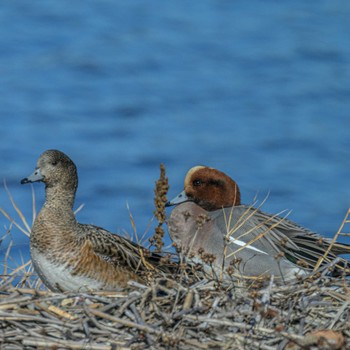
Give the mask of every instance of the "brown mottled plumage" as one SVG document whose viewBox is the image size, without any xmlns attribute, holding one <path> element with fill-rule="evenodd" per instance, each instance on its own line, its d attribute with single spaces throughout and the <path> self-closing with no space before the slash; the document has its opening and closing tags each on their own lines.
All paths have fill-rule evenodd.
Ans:
<svg viewBox="0 0 350 350">
<path fill-rule="evenodd" d="M 160 256 L 151 252 L 127 239 L 111 233 L 100 227 L 78 223 L 73 212 L 73 208 L 78 182 L 77 170 L 75 165 L 68 156 L 57 150 L 48 150 L 43 153 L 38 160 L 36 169 L 32 175 L 22 180 L 21 183 L 43 181 L 46 186 L 46 200 L 33 225 L 30 240 L 30 249 L 34 268 L 48 288 L 54 291 L 87 290 L 113 290 L 125 287 L 129 280 L 144 281 L 147 268 L 161 270 L 160 262 Z"/>
</svg>

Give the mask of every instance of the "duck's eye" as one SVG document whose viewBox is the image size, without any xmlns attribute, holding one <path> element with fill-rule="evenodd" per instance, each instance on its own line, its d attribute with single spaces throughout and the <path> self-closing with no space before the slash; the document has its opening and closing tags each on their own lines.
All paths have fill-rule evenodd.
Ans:
<svg viewBox="0 0 350 350">
<path fill-rule="evenodd" d="M 59 163 L 57 161 L 53 161 L 52 164 L 54 166 L 55 166 Z"/>
<path fill-rule="evenodd" d="M 193 181 L 193 186 L 197 187 L 202 185 L 203 182 L 201 181 L 203 180 L 197 179 Z"/>
</svg>

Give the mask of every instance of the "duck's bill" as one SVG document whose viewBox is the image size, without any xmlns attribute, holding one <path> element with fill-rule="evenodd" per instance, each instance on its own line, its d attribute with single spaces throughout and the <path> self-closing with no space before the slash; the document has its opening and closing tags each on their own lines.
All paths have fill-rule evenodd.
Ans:
<svg viewBox="0 0 350 350">
<path fill-rule="evenodd" d="M 43 181 L 44 177 L 42 175 L 40 171 L 40 169 L 36 169 L 30 176 L 21 180 L 21 184 L 33 183 L 34 182 Z"/>
<path fill-rule="evenodd" d="M 182 191 L 179 195 L 174 198 L 166 203 L 166 207 L 177 205 L 181 203 L 187 202 L 192 200 L 191 199 L 187 197 L 187 196 L 185 192 L 186 191 Z"/>
</svg>

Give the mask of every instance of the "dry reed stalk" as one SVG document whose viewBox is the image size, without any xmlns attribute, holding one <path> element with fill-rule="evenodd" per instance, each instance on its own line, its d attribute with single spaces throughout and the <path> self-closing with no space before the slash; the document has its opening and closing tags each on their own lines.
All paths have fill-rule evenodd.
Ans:
<svg viewBox="0 0 350 350">
<path fill-rule="evenodd" d="M 350 214 L 350 208 L 349 208 L 338 230 L 334 236 L 328 248 L 325 252 L 324 255 L 320 258 L 315 266 L 314 271 L 318 269 L 327 257 L 333 246 L 337 241 L 339 236 L 342 235 L 342 232 L 344 227 L 347 223 L 350 223 L 350 220 L 348 219 Z M 343 234 L 344 235 L 349 235 L 347 234 Z"/>
<path fill-rule="evenodd" d="M 192 285 L 175 282 L 171 279 L 158 279 L 153 281 L 150 286 L 136 286 L 123 292 L 110 293 L 78 293 L 56 294 L 48 291 L 37 293 L 33 290 L 10 288 L 1 289 L 0 302 L 0 319 L 1 329 L 0 336 L 1 350 L 36 346 L 79 349 L 111 349 L 116 348 L 137 350 L 146 348 L 167 349 L 224 349 L 239 348 L 251 350 L 258 348 L 268 350 L 284 348 L 284 344 L 290 341 L 296 344 L 315 344 L 318 338 L 309 334 L 319 330 L 326 341 L 333 342 L 334 335 L 344 340 L 346 346 L 350 346 L 350 326 L 348 321 L 350 298 L 348 294 L 344 293 L 343 282 L 349 288 L 349 281 L 339 280 L 327 277 L 308 282 L 275 286 L 272 281 L 267 289 L 256 289 L 248 286 L 237 289 L 234 285 L 223 287 L 209 281 L 202 281 Z"/>
<path fill-rule="evenodd" d="M 166 176 L 166 170 L 164 164 L 160 164 L 160 177 L 156 182 L 154 203 L 155 205 L 155 209 L 154 214 L 158 222 L 154 235 L 150 239 L 151 244 L 155 246 L 157 252 L 161 251 L 164 245 L 163 239 L 165 232 L 164 233 L 163 223 L 165 222 L 166 218 L 165 204 L 167 203 L 167 193 L 169 188 L 168 179 Z"/>
<path fill-rule="evenodd" d="M 117 349 L 125 350 L 154 349 L 164 350 L 223 349 L 268 350 L 285 349 L 286 343 L 296 346 L 293 350 L 309 344 L 316 349 L 322 344 L 331 344 L 334 350 L 350 348 L 350 280 L 345 278 L 332 278 L 326 274 L 316 273 L 310 278 L 276 286 L 271 279 L 268 287 L 260 288 L 251 281 L 246 281 L 221 283 L 217 280 L 205 280 L 195 267 L 192 279 L 181 279 L 176 275 L 165 278 L 154 278 L 147 286 L 131 282 L 130 287 L 121 292 L 57 293 L 38 289 L 36 284 L 27 280 L 22 288 L 13 287 L 10 278 L 0 285 L 0 346 L 2 350 L 46 348 L 69 349 L 94 349 L 98 350 Z M 28 265 L 18 267 L 12 274 L 28 273 Z"/>
<path fill-rule="evenodd" d="M 15 202 L 6 184 L 6 182 L 4 182 L 4 186 L 12 205 L 15 210 L 20 218 L 24 227 L 23 227 L 19 224 L 13 218 L 9 216 L 7 212 L 1 208 L 0 207 L 0 212 L 14 225 L 22 232 L 27 236 L 28 236 L 29 238 L 31 229 L 26 220 L 22 212 L 18 207 Z M 36 213 L 34 192 L 32 189 L 32 200 L 34 204 L 33 205 L 33 221 L 34 223 Z"/>
</svg>

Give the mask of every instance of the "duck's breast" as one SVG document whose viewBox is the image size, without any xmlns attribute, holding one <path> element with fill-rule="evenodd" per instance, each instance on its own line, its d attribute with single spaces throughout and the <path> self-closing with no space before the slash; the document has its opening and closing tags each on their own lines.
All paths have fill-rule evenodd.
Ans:
<svg viewBox="0 0 350 350">
<path fill-rule="evenodd" d="M 169 234 L 175 244 L 183 249 L 197 253 L 199 249 L 204 249 L 205 252 L 213 254 L 222 252 L 224 244 L 223 235 L 219 234 L 213 235 L 214 231 L 213 222 L 209 213 L 194 203 L 192 202 L 186 202 L 175 207 L 171 213 L 170 217 L 167 222 L 168 226 Z"/>
</svg>

